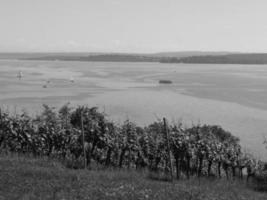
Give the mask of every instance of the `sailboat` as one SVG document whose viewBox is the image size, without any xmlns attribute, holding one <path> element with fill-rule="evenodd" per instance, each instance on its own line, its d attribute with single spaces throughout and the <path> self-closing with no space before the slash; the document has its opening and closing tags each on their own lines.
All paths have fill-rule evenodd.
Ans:
<svg viewBox="0 0 267 200">
<path fill-rule="evenodd" d="M 17 78 L 21 79 L 23 75 L 21 71 L 19 71 L 18 75 L 17 73 Z"/>
<path fill-rule="evenodd" d="M 74 79 L 71 75 L 70 80 L 70 82 L 74 83 Z"/>
</svg>

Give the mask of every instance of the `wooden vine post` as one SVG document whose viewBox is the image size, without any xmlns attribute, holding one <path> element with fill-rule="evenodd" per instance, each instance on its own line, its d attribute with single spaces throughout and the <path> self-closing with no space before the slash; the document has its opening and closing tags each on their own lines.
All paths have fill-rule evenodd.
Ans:
<svg viewBox="0 0 267 200">
<path fill-rule="evenodd" d="M 170 142 L 169 135 L 169 130 L 167 124 L 167 122 L 165 118 L 163 118 L 164 126 L 165 134 L 166 138 L 167 150 L 168 162 L 166 162 L 170 165 L 169 166 L 168 165 L 169 169 L 171 180 L 173 180 L 173 170 L 172 166 L 171 153 L 170 145 L 169 140 Z"/>
<path fill-rule="evenodd" d="M 85 146 L 85 136 L 84 131 L 83 116 L 83 110 L 81 110 L 81 122 L 82 136 L 83 149 L 84 163 L 84 169 L 88 168 L 87 167 L 86 155 Z"/>
</svg>

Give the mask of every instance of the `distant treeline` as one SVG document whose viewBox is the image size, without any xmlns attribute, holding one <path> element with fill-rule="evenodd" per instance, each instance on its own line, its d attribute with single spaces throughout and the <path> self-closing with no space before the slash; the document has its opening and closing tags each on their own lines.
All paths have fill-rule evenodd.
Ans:
<svg viewBox="0 0 267 200">
<path fill-rule="evenodd" d="M 186 56 L 182 57 L 177 55 L 178 56 L 172 56 L 168 57 L 167 55 L 163 54 L 147 54 L 110 54 L 88 55 L 89 56 L 83 55 L 52 55 L 36 57 L 28 58 L 21 58 L 28 60 L 52 60 L 75 61 L 80 61 L 103 62 L 150 62 L 173 63 L 192 63 L 199 64 L 197 63 L 210 64 L 267 64 L 267 53 L 253 53 L 249 54 L 239 53 L 234 54 L 224 54 L 198 55 Z M 169 54 L 172 55 L 174 54 Z"/>
<path fill-rule="evenodd" d="M 160 62 L 165 63 L 191 63 L 216 64 L 267 64 L 267 54 L 261 53 L 263 54 L 235 54 L 221 55 L 215 56 L 211 55 L 201 56 L 193 56 L 181 58 L 173 58 L 175 57 L 161 59 Z"/>
<path fill-rule="evenodd" d="M 41 57 L 29 58 L 25 58 L 28 60 L 54 60 L 73 61 L 82 61 L 101 62 L 160 62 L 160 58 L 147 56 L 140 55 L 116 54 L 100 54 L 102 55 L 98 55 L 78 56 L 52 56 L 54 55 Z"/>
</svg>

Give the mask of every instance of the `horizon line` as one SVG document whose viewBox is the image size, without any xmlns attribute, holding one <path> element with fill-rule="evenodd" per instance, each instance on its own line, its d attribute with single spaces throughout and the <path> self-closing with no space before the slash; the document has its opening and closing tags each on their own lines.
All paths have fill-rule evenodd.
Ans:
<svg viewBox="0 0 267 200">
<path fill-rule="evenodd" d="M 98 54 L 146 54 L 148 55 L 153 54 L 172 53 L 195 53 L 193 52 L 200 53 L 227 53 L 232 54 L 236 53 L 241 54 L 267 54 L 267 50 L 266 52 L 252 51 L 251 52 L 245 51 L 222 51 L 218 50 L 212 51 L 206 50 L 208 51 L 202 50 L 189 50 L 181 51 L 183 50 L 179 51 L 163 51 L 149 52 L 151 53 L 145 52 L 132 52 L 114 51 L 0 51 L 0 54 L 24 54 L 22 53 L 28 54 L 32 54 L 37 53 L 35 54 L 42 53 L 47 53 L 51 54 L 60 53 L 67 53 L 65 54 L 72 53 L 79 53 Z"/>
</svg>

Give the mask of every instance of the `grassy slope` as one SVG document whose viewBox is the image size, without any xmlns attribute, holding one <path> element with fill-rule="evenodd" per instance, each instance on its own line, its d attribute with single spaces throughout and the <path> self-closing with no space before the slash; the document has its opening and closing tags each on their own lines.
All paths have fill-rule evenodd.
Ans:
<svg viewBox="0 0 267 200">
<path fill-rule="evenodd" d="M 120 171 L 104 170 L 94 171 L 74 170 L 66 169 L 58 163 L 45 160 L 16 157 L 2 157 L 0 159 L 0 200 L 9 199 L 7 200 L 18 199 L 69 199 L 159 199 L 177 199 L 181 200 L 186 199 L 213 199 L 254 200 L 252 199 L 267 200 L 267 194 L 255 192 L 248 188 L 244 183 L 236 182 L 232 182 L 224 180 L 213 180 L 201 179 L 200 182 L 196 179 L 178 181 L 173 183 L 151 180 L 147 178 L 144 174 L 131 171 Z"/>
</svg>

